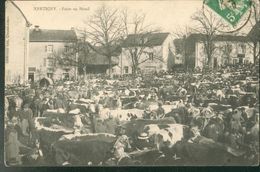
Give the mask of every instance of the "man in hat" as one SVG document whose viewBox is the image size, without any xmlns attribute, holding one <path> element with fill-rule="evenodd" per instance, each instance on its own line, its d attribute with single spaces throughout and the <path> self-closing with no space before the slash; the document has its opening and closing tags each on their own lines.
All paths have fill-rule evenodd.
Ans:
<svg viewBox="0 0 260 172">
<path fill-rule="evenodd" d="M 144 133 L 140 133 L 140 134 L 137 138 L 136 142 L 134 143 L 133 147 L 138 150 L 144 150 L 149 148 L 153 146 L 152 145 L 150 142 L 149 137 L 147 133 L 143 132 Z"/>
<path fill-rule="evenodd" d="M 32 128 L 33 122 L 33 113 L 31 109 L 29 108 L 29 104 L 25 104 L 23 108 L 23 110 L 21 114 L 20 113 L 21 126 L 22 132 L 24 136 L 29 136 L 30 130 Z"/>
<path fill-rule="evenodd" d="M 143 115 L 143 119 L 151 119 L 151 115 L 150 117 L 151 113 L 151 111 L 149 107 L 145 108 Z"/>
</svg>

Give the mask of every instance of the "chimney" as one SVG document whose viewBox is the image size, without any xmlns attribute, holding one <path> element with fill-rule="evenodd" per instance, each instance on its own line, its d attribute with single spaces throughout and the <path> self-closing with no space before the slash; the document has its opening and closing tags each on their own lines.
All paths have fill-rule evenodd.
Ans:
<svg viewBox="0 0 260 172">
<path fill-rule="evenodd" d="M 39 25 L 35 25 L 34 28 L 35 31 L 39 31 L 40 30 Z"/>
</svg>

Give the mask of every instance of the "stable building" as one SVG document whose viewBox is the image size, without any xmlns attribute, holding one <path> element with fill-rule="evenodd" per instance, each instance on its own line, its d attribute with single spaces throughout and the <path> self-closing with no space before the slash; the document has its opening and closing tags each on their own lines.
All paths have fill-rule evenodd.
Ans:
<svg viewBox="0 0 260 172">
<path fill-rule="evenodd" d="M 105 55 L 106 53 L 106 48 L 101 46 L 92 46 L 92 48 L 89 47 L 89 43 L 85 43 L 85 51 L 79 51 L 78 59 L 83 61 L 84 65 L 83 67 L 84 71 L 80 71 L 83 69 L 79 69 L 79 74 L 109 74 L 109 68 L 113 68 L 114 66 L 118 65 L 119 61 L 119 57 L 121 53 L 121 47 L 119 46 L 111 46 L 111 50 L 112 48 L 113 50 L 111 53 L 111 60 L 109 64 L 109 58 Z M 87 50 L 87 54 L 86 52 Z"/>
</svg>

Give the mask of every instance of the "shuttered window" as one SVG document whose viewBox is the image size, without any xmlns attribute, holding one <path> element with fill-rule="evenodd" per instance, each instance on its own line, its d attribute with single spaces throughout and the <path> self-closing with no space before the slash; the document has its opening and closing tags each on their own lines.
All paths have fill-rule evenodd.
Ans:
<svg viewBox="0 0 260 172">
<path fill-rule="evenodd" d="M 53 45 L 46 45 L 45 48 L 45 52 L 50 53 L 54 52 L 53 51 Z"/>
<path fill-rule="evenodd" d="M 46 58 L 42 59 L 45 60 L 43 62 L 43 66 L 46 66 Z"/>
</svg>

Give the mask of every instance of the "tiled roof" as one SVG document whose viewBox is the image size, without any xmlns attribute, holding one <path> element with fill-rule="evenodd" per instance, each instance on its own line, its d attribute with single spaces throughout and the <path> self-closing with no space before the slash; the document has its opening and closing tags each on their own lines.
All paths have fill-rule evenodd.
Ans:
<svg viewBox="0 0 260 172">
<path fill-rule="evenodd" d="M 215 40 L 213 41 L 228 41 L 243 42 L 249 42 L 250 40 L 249 38 L 245 36 L 241 36 L 227 35 L 215 35 L 213 39 Z M 202 34 L 190 34 L 187 38 L 187 40 L 199 41 L 203 41 L 206 37 L 206 35 Z"/>
<path fill-rule="evenodd" d="M 68 42 L 77 40 L 77 37 L 75 31 L 71 30 L 55 30 L 39 29 L 38 31 L 34 29 L 30 30 L 30 42 Z"/>
<path fill-rule="evenodd" d="M 149 33 L 145 34 L 131 34 L 125 39 L 123 43 L 123 47 L 128 47 L 145 46 L 150 47 L 154 46 L 158 46 L 162 45 L 166 38 L 168 37 L 169 33 Z"/>
</svg>

